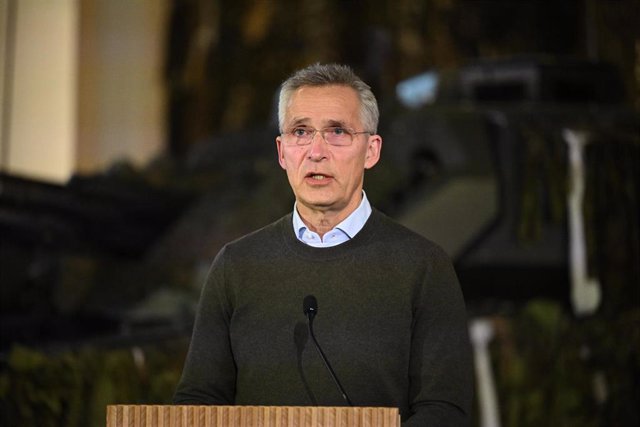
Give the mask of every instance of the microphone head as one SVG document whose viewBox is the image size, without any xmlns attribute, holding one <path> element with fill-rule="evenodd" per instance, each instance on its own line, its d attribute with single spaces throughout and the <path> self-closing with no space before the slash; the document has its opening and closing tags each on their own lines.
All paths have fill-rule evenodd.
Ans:
<svg viewBox="0 0 640 427">
<path fill-rule="evenodd" d="M 318 310 L 318 308 L 317 299 L 312 295 L 308 295 L 304 298 L 303 303 L 303 312 L 306 316 L 310 316 L 312 317 L 316 315 Z"/>
</svg>

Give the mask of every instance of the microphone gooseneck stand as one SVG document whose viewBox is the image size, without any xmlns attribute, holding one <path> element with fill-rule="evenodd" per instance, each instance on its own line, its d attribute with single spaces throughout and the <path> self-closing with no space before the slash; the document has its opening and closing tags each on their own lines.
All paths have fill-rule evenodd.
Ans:
<svg viewBox="0 0 640 427">
<path fill-rule="evenodd" d="M 332 378 L 339 390 L 343 398 L 349 406 L 354 406 L 341 384 L 319 344 L 315 336 L 313 329 L 313 322 L 318 310 L 317 300 L 313 295 L 309 295 L 304 298 L 303 305 L 303 311 L 308 319 L 308 327 L 309 333 L 320 356 L 328 370 Z"/>
</svg>

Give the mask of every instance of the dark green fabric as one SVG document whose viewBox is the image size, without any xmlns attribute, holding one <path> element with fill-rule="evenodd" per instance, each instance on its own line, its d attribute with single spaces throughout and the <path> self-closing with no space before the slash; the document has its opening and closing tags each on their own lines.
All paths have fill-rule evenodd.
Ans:
<svg viewBox="0 0 640 427">
<path fill-rule="evenodd" d="M 347 393 L 356 406 L 390 406 L 399 408 L 407 425 L 464 425 L 468 423 L 472 396 L 472 366 L 465 310 L 461 292 L 450 260 L 438 246 L 401 226 L 375 209 L 363 229 L 349 242 L 330 248 L 314 248 L 297 241 L 292 228 L 291 215 L 225 246 L 215 259 L 203 290 L 183 375 L 174 398 L 175 404 L 304 405 L 340 406 L 346 405 L 310 339 L 302 305 L 304 297 L 311 294 L 318 299 L 318 313 L 314 323 L 315 334 Z"/>
</svg>

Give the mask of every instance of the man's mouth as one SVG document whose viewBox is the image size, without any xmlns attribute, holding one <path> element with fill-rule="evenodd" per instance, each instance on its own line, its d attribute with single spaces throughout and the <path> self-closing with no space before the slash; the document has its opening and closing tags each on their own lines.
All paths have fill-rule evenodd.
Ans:
<svg viewBox="0 0 640 427">
<path fill-rule="evenodd" d="M 313 182 L 323 183 L 327 183 L 329 181 L 326 181 L 332 178 L 332 176 L 326 174 L 313 172 L 306 175 L 306 178 L 311 180 Z"/>
</svg>

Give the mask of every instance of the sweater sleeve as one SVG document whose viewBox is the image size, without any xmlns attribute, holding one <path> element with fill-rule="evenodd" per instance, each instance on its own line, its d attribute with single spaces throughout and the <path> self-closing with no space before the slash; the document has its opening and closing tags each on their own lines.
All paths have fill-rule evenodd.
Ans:
<svg viewBox="0 0 640 427">
<path fill-rule="evenodd" d="M 192 337 L 181 379 L 176 390 L 173 400 L 173 404 L 233 404 L 235 398 L 236 368 L 231 348 L 229 329 L 232 307 L 228 297 L 224 274 L 225 258 L 225 249 L 223 249 L 214 260 L 203 289 L 196 314 Z"/>
<path fill-rule="evenodd" d="M 402 426 L 470 426 L 473 389 L 472 355 L 468 335 L 466 310 L 460 286 L 449 257 L 437 246 L 430 255 L 430 268 L 426 275 L 415 306 L 411 346 L 409 402 L 412 414 Z"/>
</svg>

